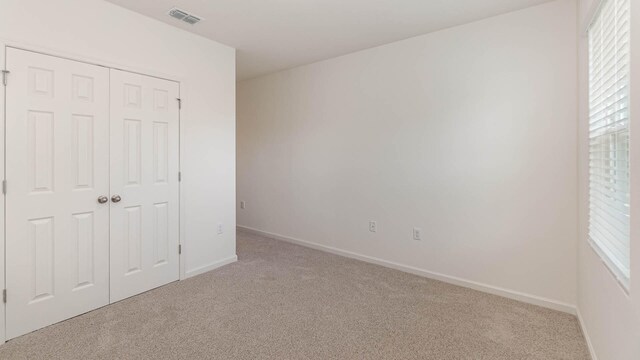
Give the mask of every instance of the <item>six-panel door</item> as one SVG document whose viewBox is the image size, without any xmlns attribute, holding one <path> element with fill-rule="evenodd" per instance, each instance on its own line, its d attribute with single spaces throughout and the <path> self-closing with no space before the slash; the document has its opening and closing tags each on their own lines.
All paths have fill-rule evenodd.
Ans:
<svg viewBox="0 0 640 360">
<path fill-rule="evenodd" d="M 6 282 L 7 288 L 6 327 L 8 339 L 102 306 L 109 302 L 109 203 L 99 204 L 97 198 L 109 194 L 109 70 L 105 68 L 20 50 L 9 48 L 7 52 L 7 66 L 11 73 L 11 82 L 6 91 L 6 174 L 8 191 L 6 197 Z"/>
<path fill-rule="evenodd" d="M 9 339 L 178 279 L 179 275 L 178 238 L 179 209 L 178 178 L 179 130 L 178 83 L 17 49 L 7 48 L 7 67 L 11 72 L 11 86 L 7 86 L 6 147 L 6 177 L 9 185 L 6 198 L 6 283 L 7 291 L 6 332 Z"/>
<path fill-rule="evenodd" d="M 110 276 L 111 290 L 110 298 L 113 302 L 176 280 L 179 276 L 178 248 L 179 240 L 178 146 L 179 132 L 178 83 L 152 77 L 111 69 L 110 83 L 111 87 L 111 260 Z"/>
</svg>

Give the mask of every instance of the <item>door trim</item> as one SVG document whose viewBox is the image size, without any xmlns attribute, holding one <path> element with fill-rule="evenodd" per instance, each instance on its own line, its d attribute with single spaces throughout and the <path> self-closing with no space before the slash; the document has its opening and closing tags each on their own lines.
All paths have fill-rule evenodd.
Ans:
<svg viewBox="0 0 640 360">
<path fill-rule="evenodd" d="M 103 67 L 111 69 L 115 69 L 158 78 L 178 83 L 178 92 L 183 105 L 179 111 L 178 127 L 179 157 L 178 155 L 179 170 L 182 174 L 182 178 L 179 182 L 179 221 L 179 241 L 182 251 L 179 255 L 179 280 L 184 280 L 186 276 L 186 255 L 188 248 L 186 240 L 186 225 L 185 216 L 186 212 L 185 189 L 183 184 L 189 175 L 183 167 L 186 145 L 184 139 L 184 124 L 188 118 L 188 98 L 187 94 L 188 84 L 182 77 L 158 72 L 134 66 L 106 61 L 81 54 L 68 52 L 53 48 L 4 39 L 0 39 L 0 70 L 6 69 L 7 59 L 7 48 L 12 48 L 84 63 Z M 2 206 L 0 206 L 0 231 L 2 238 L 2 246 L 0 246 L 0 290 L 6 288 L 6 254 L 5 250 L 6 242 L 5 222 L 6 198 L 2 193 Z M 5 151 L 6 105 L 6 89 L 0 82 L 0 96 L 2 103 L 2 125 L 0 129 L 0 138 L 1 180 L 5 178 L 6 155 Z M 6 305 L 3 301 L 0 307 L 0 345 L 6 343 Z M 11 86 L 11 77 L 10 73 L 7 86 Z M 11 188 L 9 181 L 8 192 Z M 9 291 L 7 297 L 12 296 Z"/>
<path fill-rule="evenodd" d="M 5 272 L 5 248 L 6 244 L 5 239 L 5 196 L 2 192 L 2 206 L 0 206 L 0 231 L 2 238 L 2 246 L 0 246 L 0 283 L 2 289 L 6 289 Z M 2 164 L 0 172 L 3 181 L 5 178 L 5 137 L 6 115 L 6 99 L 5 86 L 0 83 L 0 96 L 2 103 L 2 125 L 0 128 L 0 157 Z M 0 344 L 3 344 L 6 340 L 6 305 L 3 301 L 0 307 L 0 321 L 2 322 L 0 325 Z M 0 55 L 2 59 L 0 66 L 0 70 L 4 70 L 6 67 L 6 46 L 1 46 L 0 51 Z"/>
</svg>

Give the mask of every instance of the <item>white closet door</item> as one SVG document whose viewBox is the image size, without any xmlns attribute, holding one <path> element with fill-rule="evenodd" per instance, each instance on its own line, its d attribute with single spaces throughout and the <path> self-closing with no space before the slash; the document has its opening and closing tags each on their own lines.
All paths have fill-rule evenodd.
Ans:
<svg viewBox="0 0 640 360">
<path fill-rule="evenodd" d="M 107 196 L 109 191 L 109 102 L 109 69 L 26 51 L 9 48 L 6 55 L 7 68 L 11 73 L 6 93 L 6 174 L 8 189 L 6 197 L 6 283 L 7 287 L 6 328 L 9 339 L 107 304 L 109 300 L 109 203 L 96 201 L 101 196 Z"/>
<path fill-rule="evenodd" d="M 110 280 L 111 286 L 110 301 L 114 302 L 179 279 L 179 258 L 178 254 L 179 234 L 179 195 L 178 190 L 179 118 L 178 97 L 179 85 L 175 82 L 117 70 L 111 70 L 111 201 L 111 255 Z"/>
</svg>

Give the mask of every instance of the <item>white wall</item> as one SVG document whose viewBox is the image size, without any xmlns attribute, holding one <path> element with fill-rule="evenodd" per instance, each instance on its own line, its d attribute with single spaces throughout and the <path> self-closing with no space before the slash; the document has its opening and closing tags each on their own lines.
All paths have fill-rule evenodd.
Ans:
<svg viewBox="0 0 640 360">
<path fill-rule="evenodd" d="M 513 296 L 572 312 L 576 299 L 577 180 L 576 97 L 576 2 L 571 0 L 557 0 L 543 5 L 238 83 L 238 201 L 246 201 L 246 210 L 238 210 L 239 225 L 385 261 L 419 272 L 426 271 L 456 278 L 449 280 Z M 412 227 L 423 229 L 423 241 L 412 241 Z M 377 220 L 378 233 L 368 232 L 368 220 Z"/>
<path fill-rule="evenodd" d="M 588 45 L 585 30 L 593 12 L 599 0 L 579 0 L 579 106 L 579 216 L 578 259 L 578 308 L 585 333 L 596 358 L 600 360 L 640 360 L 640 215 L 640 192 L 635 188 L 639 183 L 636 174 L 640 166 L 640 146 L 634 146 L 640 140 L 640 98 L 637 94 L 640 88 L 640 37 L 640 3 L 632 0 L 631 5 L 632 20 L 631 25 L 631 77 L 632 102 L 630 112 L 632 146 L 631 151 L 631 181 L 632 187 L 631 204 L 631 283 L 628 293 L 622 288 L 588 243 L 588 70 Z"/>
<path fill-rule="evenodd" d="M 18 43 L 47 52 L 85 59 L 112 66 L 119 66 L 150 74 L 162 74 L 181 81 L 181 94 L 184 99 L 181 115 L 182 129 L 182 163 L 183 177 L 181 202 L 185 202 L 185 216 L 182 220 L 184 238 L 185 268 L 187 276 L 218 262 L 235 256 L 235 53 L 234 49 L 178 29 L 100 0 L 2 0 L 0 15 L 0 42 Z M 222 223 L 227 231 L 222 235 L 216 235 L 216 223 Z"/>
</svg>

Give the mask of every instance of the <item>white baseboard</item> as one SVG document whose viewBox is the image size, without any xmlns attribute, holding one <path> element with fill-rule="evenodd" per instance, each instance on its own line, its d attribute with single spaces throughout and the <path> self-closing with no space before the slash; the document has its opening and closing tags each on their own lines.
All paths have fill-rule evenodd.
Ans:
<svg viewBox="0 0 640 360">
<path fill-rule="evenodd" d="M 238 260 L 237 255 L 232 256 L 227 258 L 210 264 L 206 265 L 190 270 L 186 271 L 186 279 L 218 268 L 235 262 Z"/>
<path fill-rule="evenodd" d="M 576 315 L 576 307 L 573 305 L 537 296 L 493 286 L 473 281 L 438 273 L 381 259 L 360 254 L 311 242 L 277 234 L 259 230 L 245 226 L 237 225 L 238 230 L 279 240 L 300 245 L 322 251 L 390 268 L 436 280 L 508 298 L 543 307 L 571 314 Z"/>
<path fill-rule="evenodd" d="M 576 308 L 577 316 L 579 323 L 581 329 L 584 337 L 587 344 L 590 355 L 592 360 L 596 360 L 598 359 L 595 352 L 591 339 L 587 331 L 587 329 L 580 311 L 578 306 Z"/>
</svg>

